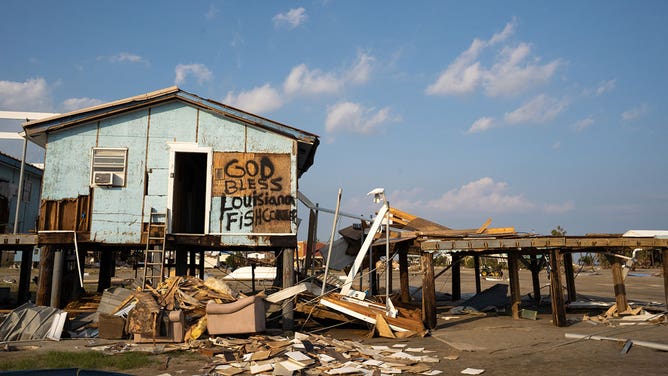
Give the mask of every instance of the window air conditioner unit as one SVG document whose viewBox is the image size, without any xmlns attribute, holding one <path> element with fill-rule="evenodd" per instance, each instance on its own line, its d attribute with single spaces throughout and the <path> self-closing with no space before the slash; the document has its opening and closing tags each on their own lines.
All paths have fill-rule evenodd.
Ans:
<svg viewBox="0 0 668 376">
<path fill-rule="evenodd" d="M 95 172 L 93 177 L 93 181 L 96 186 L 109 186 L 113 185 L 113 184 L 114 173 L 110 172 Z"/>
</svg>

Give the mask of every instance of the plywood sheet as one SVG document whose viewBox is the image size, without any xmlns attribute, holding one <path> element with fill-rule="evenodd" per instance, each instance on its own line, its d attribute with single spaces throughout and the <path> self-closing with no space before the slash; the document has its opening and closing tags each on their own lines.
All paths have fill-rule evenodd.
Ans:
<svg viewBox="0 0 668 376">
<path fill-rule="evenodd" d="M 241 232 L 258 233 L 291 233 L 291 223 L 296 220 L 296 198 L 291 194 L 292 170 L 290 154 L 255 153 L 221 152 L 214 152 L 212 196 L 221 198 L 220 203 L 220 219 L 222 232 L 237 233 Z"/>
</svg>

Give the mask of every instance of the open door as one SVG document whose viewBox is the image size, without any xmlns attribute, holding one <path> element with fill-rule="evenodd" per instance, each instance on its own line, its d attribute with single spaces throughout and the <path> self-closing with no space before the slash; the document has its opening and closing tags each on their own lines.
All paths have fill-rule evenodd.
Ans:
<svg viewBox="0 0 668 376">
<path fill-rule="evenodd" d="M 171 233 L 178 233 L 205 234 L 205 228 L 207 183 L 207 153 L 193 152 L 180 152 L 176 151 L 174 155 L 174 161 L 171 214 Z"/>
</svg>

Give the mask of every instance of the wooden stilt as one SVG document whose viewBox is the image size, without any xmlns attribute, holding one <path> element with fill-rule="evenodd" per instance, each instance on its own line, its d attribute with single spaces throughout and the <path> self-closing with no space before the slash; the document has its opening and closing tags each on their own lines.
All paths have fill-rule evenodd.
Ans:
<svg viewBox="0 0 668 376">
<path fill-rule="evenodd" d="M 426 328 L 431 329 L 435 328 L 437 323 L 436 307 L 435 286 L 433 260 L 433 254 L 425 252 L 421 254 L 422 280 L 422 319 Z"/>
<path fill-rule="evenodd" d="M 317 212 L 311 208 L 309 216 L 309 223 L 308 228 L 307 241 L 305 253 L 305 258 L 304 267 L 302 271 L 302 279 L 306 278 L 312 270 L 313 266 L 313 262 L 317 239 Z"/>
<path fill-rule="evenodd" d="M 562 263 L 561 251 L 554 249 L 550 251 L 550 276 L 551 300 L 553 324 L 556 326 L 561 327 L 566 326 L 567 322 L 566 321 L 565 307 L 561 279 L 560 267 Z"/>
<path fill-rule="evenodd" d="M 514 319 L 519 319 L 520 317 L 521 298 L 520 294 L 519 273 L 519 266 L 518 257 L 523 257 L 515 253 L 508 253 L 508 268 L 510 289 L 511 307 L 512 315 Z"/>
<path fill-rule="evenodd" d="M 48 306 L 50 302 L 50 297 L 51 293 L 50 289 L 53 272 L 54 254 L 54 250 L 53 246 L 43 246 L 40 255 L 40 267 L 38 281 L 38 285 L 36 297 L 36 305 Z"/>
<path fill-rule="evenodd" d="M 610 262 L 611 266 L 613 280 L 614 290 L 618 312 L 625 311 L 628 304 L 622 271 L 622 266 L 621 259 L 617 257 L 611 256 L 606 256 Z"/>
<path fill-rule="evenodd" d="M 113 273 L 113 269 L 115 269 L 115 255 L 113 250 L 101 250 L 100 253 L 98 285 L 97 292 L 102 293 L 103 291 L 111 286 L 111 278 Z"/>
<path fill-rule="evenodd" d="M 200 250 L 199 253 L 199 257 L 198 272 L 198 277 L 203 280 L 205 279 L 205 254 L 204 250 Z"/>
<path fill-rule="evenodd" d="M 477 254 L 474 257 L 474 264 L 475 284 L 476 294 L 480 293 L 481 291 L 480 267 L 480 258 Z"/>
<path fill-rule="evenodd" d="M 294 248 L 285 248 L 283 251 L 283 264 L 282 287 L 285 288 L 293 286 L 294 282 Z M 282 327 L 284 331 L 294 331 L 294 301 L 290 299 L 284 302 L 282 306 L 282 314 L 283 318 Z"/>
<path fill-rule="evenodd" d="M 30 292 L 31 274 L 33 258 L 32 259 L 33 252 L 32 248 L 23 248 L 22 251 L 19 282 L 17 300 L 17 305 L 20 305 L 30 300 Z"/>
<path fill-rule="evenodd" d="M 196 274 L 197 265 L 196 260 L 197 251 L 190 250 L 189 252 L 188 271 L 188 275 L 191 276 L 195 276 Z"/>
<path fill-rule="evenodd" d="M 409 282 L 408 261 L 408 245 L 400 245 L 399 252 L 399 267 L 400 277 L 401 303 L 408 303 L 410 300 Z"/>
<path fill-rule="evenodd" d="M 452 273 L 452 301 L 457 301 L 461 299 L 461 269 L 460 269 L 462 257 L 459 253 L 452 253 Z"/>
<path fill-rule="evenodd" d="M 668 249 L 664 249 L 662 255 L 663 272 L 664 284 L 664 289 L 665 301 L 667 307 L 668 305 Z"/>
<path fill-rule="evenodd" d="M 536 255 L 532 254 L 530 257 L 530 263 L 531 267 L 530 270 L 532 275 L 533 295 L 534 302 L 538 305 L 541 300 L 541 292 L 539 276 L 540 271 L 542 268 L 539 263 Z"/>
<path fill-rule="evenodd" d="M 564 266 L 564 272 L 566 281 L 567 297 L 567 303 L 573 302 L 577 300 L 576 293 L 575 281 L 573 265 L 573 258 L 571 252 L 567 252 L 563 254 Z"/>
<path fill-rule="evenodd" d="M 176 276 L 183 276 L 187 275 L 188 267 L 188 251 L 182 248 L 177 247 L 175 251 L 175 264 L 176 262 L 175 272 Z"/>
<path fill-rule="evenodd" d="M 58 249 L 53 252 L 53 268 L 51 286 L 50 307 L 59 308 L 61 307 L 61 293 L 63 285 L 63 281 L 65 258 L 65 251 Z"/>
</svg>

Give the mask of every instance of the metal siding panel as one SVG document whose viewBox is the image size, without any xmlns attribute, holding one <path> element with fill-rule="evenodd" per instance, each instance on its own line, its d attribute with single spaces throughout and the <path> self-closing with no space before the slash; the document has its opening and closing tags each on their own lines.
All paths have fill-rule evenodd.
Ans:
<svg viewBox="0 0 668 376">
<path fill-rule="evenodd" d="M 168 142 L 196 142 L 197 114 L 197 109 L 180 102 L 173 102 L 151 108 L 151 120 L 149 134 L 149 150 L 147 158 L 147 168 L 168 168 L 169 158 L 169 151 Z M 167 194 L 167 187 L 165 186 L 164 194 Z"/>
<path fill-rule="evenodd" d="M 146 132 L 148 121 L 148 111 L 139 111 L 101 121 L 97 147 L 121 147 L 128 148 L 125 187 L 119 188 L 95 188 L 92 211 L 91 224 L 91 238 L 105 243 L 140 243 L 141 229 L 141 218 L 144 187 Z"/>
<path fill-rule="evenodd" d="M 287 137 L 283 136 L 252 126 L 247 126 L 247 152 L 285 153 L 293 153 L 293 140 Z"/>
<path fill-rule="evenodd" d="M 90 177 L 90 167 L 91 149 L 95 146 L 97 134 L 97 123 L 91 123 L 49 135 L 45 156 L 45 167 L 43 181 L 42 200 L 60 200 L 66 198 L 75 198 L 89 193 Z"/>
<path fill-rule="evenodd" d="M 208 146 L 217 151 L 236 151 L 240 152 L 244 151 L 245 130 L 245 126 L 204 111 L 200 111 L 199 124 L 199 144 L 203 146 Z"/>
<path fill-rule="evenodd" d="M 221 205 L 222 197 L 211 197 L 211 207 L 209 221 L 209 233 L 222 233 L 222 223 L 220 218 L 221 214 Z"/>
</svg>

